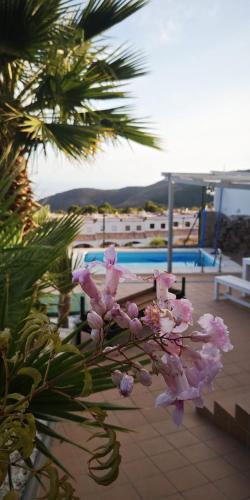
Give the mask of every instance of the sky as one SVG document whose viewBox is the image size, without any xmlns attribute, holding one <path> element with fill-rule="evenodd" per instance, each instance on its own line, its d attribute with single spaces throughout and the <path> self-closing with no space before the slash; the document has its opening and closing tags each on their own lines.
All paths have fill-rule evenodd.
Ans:
<svg viewBox="0 0 250 500">
<path fill-rule="evenodd" d="M 130 82 L 128 88 L 132 96 L 131 102 L 136 117 L 148 118 L 152 130 L 160 136 L 162 148 L 161 152 L 131 143 L 123 142 L 104 146 L 102 151 L 93 160 L 76 163 L 50 151 L 46 158 L 41 154 L 32 160 L 30 168 L 34 191 L 38 198 L 70 189 L 88 187 L 107 189 L 136 185 L 149 185 L 162 179 L 161 172 L 205 172 L 216 170 L 246 169 L 250 168 L 250 8 L 250 0 L 150 0 L 148 5 L 106 34 L 108 42 L 116 47 L 124 43 L 137 50 L 145 56 L 149 74 Z"/>
</svg>

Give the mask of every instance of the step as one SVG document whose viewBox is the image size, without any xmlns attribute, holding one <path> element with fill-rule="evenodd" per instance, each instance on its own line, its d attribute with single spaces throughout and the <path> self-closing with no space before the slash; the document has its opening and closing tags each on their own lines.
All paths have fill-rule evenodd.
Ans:
<svg viewBox="0 0 250 500">
<path fill-rule="evenodd" d="M 213 399 L 213 393 L 206 398 L 204 408 L 198 410 L 200 414 L 212 421 L 218 427 L 239 440 L 239 441 L 247 446 L 250 446 L 250 389 L 246 387 L 241 388 L 237 388 L 230 391 L 230 390 L 214 395 L 216 399 Z"/>
</svg>

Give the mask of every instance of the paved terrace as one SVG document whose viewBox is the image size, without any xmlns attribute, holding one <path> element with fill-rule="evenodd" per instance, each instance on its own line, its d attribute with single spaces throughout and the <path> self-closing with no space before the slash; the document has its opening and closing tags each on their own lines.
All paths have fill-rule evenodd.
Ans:
<svg viewBox="0 0 250 500">
<path fill-rule="evenodd" d="M 84 500 L 152 500 L 156 499 L 181 500 L 212 500 L 237 500 L 250 499 L 250 452 L 241 444 L 195 412 L 190 403 L 186 405 L 184 423 L 179 429 L 174 425 L 168 410 L 154 408 L 154 398 L 165 386 L 160 378 L 155 377 L 153 384 L 149 389 L 137 384 L 130 399 L 121 399 L 116 389 L 92 396 L 92 400 L 136 405 L 142 408 L 133 412 L 113 413 L 110 418 L 110 422 L 130 427 L 135 433 L 128 435 L 119 435 L 122 446 L 122 462 L 119 476 L 115 483 L 107 487 L 98 486 L 88 477 L 86 464 L 87 458 L 82 452 L 67 445 L 55 445 L 54 450 L 76 478 L 75 486 L 79 497 Z M 186 295 L 192 302 L 195 308 L 195 319 L 206 311 L 223 317 L 230 328 L 232 340 L 235 346 L 233 351 L 224 356 L 224 368 L 215 383 L 215 392 L 208 397 L 217 399 L 227 393 L 232 395 L 243 387 L 250 392 L 250 330 L 249 325 L 250 311 L 229 302 L 214 302 L 212 298 L 213 284 L 213 276 L 188 276 L 187 282 Z M 62 426 L 66 435 L 83 444 L 89 435 L 85 430 L 75 426 L 66 424 Z M 120 291 L 121 295 L 128 293 L 127 285 L 123 285 Z"/>
</svg>

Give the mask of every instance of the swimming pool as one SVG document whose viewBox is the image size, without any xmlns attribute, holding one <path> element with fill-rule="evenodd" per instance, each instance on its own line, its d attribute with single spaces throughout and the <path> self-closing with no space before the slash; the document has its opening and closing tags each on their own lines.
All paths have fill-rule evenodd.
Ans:
<svg viewBox="0 0 250 500">
<path fill-rule="evenodd" d="M 134 272 L 143 274 L 150 273 L 155 269 L 166 270 L 167 266 L 167 257 L 168 253 L 166 249 L 140 250 L 121 250 L 117 249 L 117 255 L 118 263 L 126 267 Z M 204 250 L 196 249 L 173 249 L 173 272 L 181 272 L 185 271 L 190 272 L 199 272 L 204 268 L 211 271 L 216 271 L 218 267 L 218 260 Z M 100 250 L 92 251 L 86 251 L 83 262 L 88 263 L 94 260 L 103 261 L 104 251 Z"/>
</svg>

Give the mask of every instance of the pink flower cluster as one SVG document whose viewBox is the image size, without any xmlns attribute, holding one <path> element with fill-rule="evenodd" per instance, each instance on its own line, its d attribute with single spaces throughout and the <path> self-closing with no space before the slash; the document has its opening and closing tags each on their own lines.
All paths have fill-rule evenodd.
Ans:
<svg viewBox="0 0 250 500">
<path fill-rule="evenodd" d="M 198 407 L 203 407 L 202 393 L 206 390 L 212 390 L 214 379 L 222 367 L 221 358 L 221 351 L 228 352 L 233 348 L 229 336 L 228 328 L 220 317 L 215 317 L 211 314 L 204 314 L 198 321 L 199 329 L 190 332 L 193 322 L 192 316 L 193 308 L 191 302 L 187 299 L 177 299 L 169 290 L 175 280 L 175 275 L 156 271 L 154 275 L 156 282 L 156 301 L 147 307 L 144 312 L 144 316 L 140 318 L 138 308 L 135 303 L 129 303 L 124 311 L 115 300 L 118 286 L 121 278 L 136 278 L 131 273 L 117 264 L 114 245 L 105 250 L 104 264 L 106 272 L 104 288 L 100 290 L 96 285 L 91 274 L 91 269 L 100 263 L 95 262 L 91 264 L 91 268 L 77 270 L 73 274 L 73 280 L 81 285 L 82 289 L 90 298 L 92 310 L 88 313 L 87 320 L 91 329 L 91 336 L 96 345 L 106 358 L 117 361 L 117 369 L 112 372 L 111 377 L 114 384 L 118 388 L 121 395 L 128 396 L 132 393 L 135 380 L 146 386 L 152 385 L 152 374 L 161 375 L 166 383 L 166 391 L 156 397 L 156 407 L 174 406 L 173 418 L 177 425 L 181 425 L 184 409 L 184 402 L 190 400 Z M 127 345 L 118 346 L 103 346 L 107 333 L 112 322 L 129 331 Z M 150 358 L 152 368 L 150 372 L 144 368 L 142 364 L 128 358 L 127 353 L 127 346 L 139 346 L 141 351 Z M 198 342 L 202 344 L 201 349 L 193 349 L 192 344 Z"/>
</svg>

